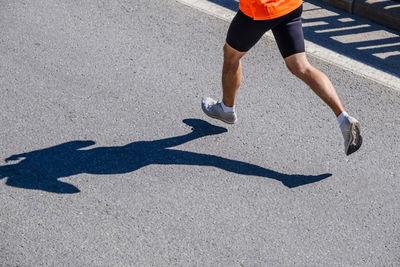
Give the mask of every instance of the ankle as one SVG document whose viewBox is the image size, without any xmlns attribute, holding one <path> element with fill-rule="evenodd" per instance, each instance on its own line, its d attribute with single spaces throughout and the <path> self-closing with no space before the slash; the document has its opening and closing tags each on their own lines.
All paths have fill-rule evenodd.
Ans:
<svg viewBox="0 0 400 267">
<path fill-rule="evenodd" d="M 221 101 L 221 106 L 224 112 L 235 112 L 235 108 L 234 105 L 230 107 L 225 105 L 223 101 Z"/>
<path fill-rule="evenodd" d="M 348 113 L 344 111 L 345 112 L 343 112 L 337 116 L 337 120 L 340 126 L 345 120 L 345 119 L 349 117 Z"/>
</svg>

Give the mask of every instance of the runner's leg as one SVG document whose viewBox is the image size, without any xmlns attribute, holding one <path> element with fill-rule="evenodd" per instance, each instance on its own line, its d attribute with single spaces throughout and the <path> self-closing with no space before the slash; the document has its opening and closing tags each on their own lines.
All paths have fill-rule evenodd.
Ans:
<svg viewBox="0 0 400 267">
<path fill-rule="evenodd" d="M 265 32 L 272 28 L 277 22 L 273 24 L 269 21 L 255 21 L 251 18 L 247 16 L 239 10 L 230 25 L 224 47 L 224 61 L 222 71 L 222 86 L 223 96 L 222 101 L 217 101 L 209 97 L 202 99 L 201 107 L 204 113 L 208 116 L 212 118 L 218 119 L 229 124 L 233 124 L 237 122 L 237 117 L 234 106 L 237 93 L 241 83 L 242 75 L 241 59 L 246 53 L 252 47 L 256 44 Z"/>
<path fill-rule="evenodd" d="M 311 65 L 307 59 L 304 47 L 304 40 L 301 22 L 301 15 L 302 9 L 301 7 L 290 14 L 294 15 L 281 23 L 273 29 L 274 35 L 281 53 L 289 70 L 296 76 L 306 83 L 332 110 L 336 115 L 344 140 L 345 154 L 349 155 L 355 152 L 361 147 L 362 139 L 360 128 L 360 124 L 357 120 L 346 113 L 335 89 L 328 77 L 322 72 Z"/>
<path fill-rule="evenodd" d="M 316 68 L 311 65 L 308 61 L 305 52 L 299 53 L 289 56 L 284 59 L 286 64 L 288 68 L 292 73 L 303 81 L 332 109 L 336 116 L 338 116 L 345 111 L 343 106 L 335 89 L 328 77 L 322 72 Z"/>
<path fill-rule="evenodd" d="M 302 7 L 301 7 L 289 14 L 290 17 L 272 29 L 275 38 L 278 46 L 288 68 L 292 73 L 306 83 L 332 110 L 338 117 L 344 110 L 340 100 L 334 87 L 328 77 L 322 72 L 311 65 L 308 61 L 305 53 L 304 40 L 301 19 Z"/>
<path fill-rule="evenodd" d="M 251 18 L 247 16 L 239 10 L 238 12 L 232 21 L 229 28 L 226 39 L 226 43 L 224 46 L 224 60 L 222 74 L 223 102 L 225 106 L 232 107 L 234 106 L 237 93 L 241 82 L 242 74 L 241 58 L 258 42 L 265 32 L 269 30 L 273 26 L 273 22 L 267 21 L 255 21 Z"/>
<path fill-rule="evenodd" d="M 229 107 L 233 107 L 235 103 L 236 96 L 241 82 L 242 76 L 242 72 L 241 59 L 245 54 L 247 52 L 242 52 L 238 51 L 230 46 L 227 42 L 224 47 L 224 60 L 222 74 L 222 78 L 223 98 L 222 100 L 225 105 Z"/>
</svg>

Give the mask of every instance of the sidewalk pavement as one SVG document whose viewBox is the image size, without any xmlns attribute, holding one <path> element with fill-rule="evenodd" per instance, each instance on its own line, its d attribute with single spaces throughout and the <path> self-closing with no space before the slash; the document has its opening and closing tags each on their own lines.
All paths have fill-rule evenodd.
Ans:
<svg viewBox="0 0 400 267">
<path fill-rule="evenodd" d="M 350 13 L 366 18 L 390 28 L 400 30 L 400 0 L 391 1 L 393 0 L 319 0 L 333 6 L 344 10 Z"/>
</svg>

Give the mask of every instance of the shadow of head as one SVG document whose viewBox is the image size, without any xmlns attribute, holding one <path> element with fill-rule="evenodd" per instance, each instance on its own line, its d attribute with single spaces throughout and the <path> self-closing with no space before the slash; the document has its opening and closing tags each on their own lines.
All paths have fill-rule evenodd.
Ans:
<svg viewBox="0 0 400 267">
<path fill-rule="evenodd" d="M 213 125 L 203 120 L 190 118 L 191 119 L 184 119 L 183 121 L 186 125 L 191 126 L 194 133 L 201 135 L 210 135 L 219 134 L 227 132 L 227 129 L 225 128 Z"/>
</svg>

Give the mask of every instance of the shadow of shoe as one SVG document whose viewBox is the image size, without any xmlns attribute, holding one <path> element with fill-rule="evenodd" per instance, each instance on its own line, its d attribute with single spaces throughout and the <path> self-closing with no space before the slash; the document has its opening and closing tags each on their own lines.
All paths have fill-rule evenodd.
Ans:
<svg viewBox="0 0 400 267">
<path fill-rule="evenodd" d="M 183 122 L 189 126 L 191 126 L 194 133 L 195 133 L 202 136 L 207 135 L 212 135 L 219 134 L 227 132 L 227 129 L 225 128 L 213 125 L 203 120 L 190 118 L 192 119 L 184 119 Z"/>
</svg>

